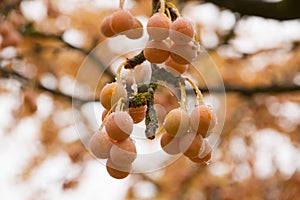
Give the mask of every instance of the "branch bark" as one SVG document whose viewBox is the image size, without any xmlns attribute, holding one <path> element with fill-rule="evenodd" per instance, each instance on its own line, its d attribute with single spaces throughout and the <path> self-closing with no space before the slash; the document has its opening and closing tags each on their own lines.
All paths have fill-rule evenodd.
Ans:
<svg viewBox="0 0 300 200">
<path fill-rule="evenodd" d="M 298 0 L 284 0 L 277 2 L 268 2 L 261 0 L 205 0 L 203 1 L 208 2 L 216 4 L 217 6 L 226 8 L 239 13 L 242 15 L 247 15 L 258 16 L 266 18 L 270 18 L 280 20 L 287 20 L 296 19 L 300 18 L 300 14 L 299 10 L 300 6 L 300 1 Z"/>
<path fill-rule="evenodd" d="M 66 94 L 56 89 L 51 89 L 44 86 L 39 82 L 35 80 L 28 79 L 28 78 L 14 71 L 10 71 L 0 67 L 0 79 L 7 78 L 13 78 L 18 80 L 22 82 L 25 86 L 29 84 L 29 82 L 34 81 L 36 84 L 36 89 L 48 92 L 55 96 L 63 98 L 67 100 L 78 104 L 79 105 L 90 102 L 95 102 L 99 100 L 97 99 L 83 99 Z M 248 96 L 250 97 L 254 95 L 265 93 L 273 94 L 277 94 L 289 92 L 295 92 L 299 91 L 300 93 L 300 86 L 296 85 L 273 85 L 260 87 L 260 86 L 250 88 L 246 88 L 242 86 L 238 86 L 226 85 L 225 86 L 225 92 L 234 93 L 238 93 L 241 95 Z M 220 93 L 224 92 L 223 88 L 198 88 L 204 93 Z M 193 93 L 195 91 L 191 90 L 188 90 L 187 93 L 188 95 Z"/>
</svg>

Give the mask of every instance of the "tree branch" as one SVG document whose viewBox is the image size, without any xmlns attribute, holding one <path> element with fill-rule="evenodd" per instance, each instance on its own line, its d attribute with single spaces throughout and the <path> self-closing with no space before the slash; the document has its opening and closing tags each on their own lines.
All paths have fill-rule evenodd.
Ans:
<svg viewBox="0 0 300 200">
<path fill-rule="evenodd" d="M 288 20 L 300 18 L 300 10 L 299 12 L 300 5 L 300 1 L 298 0 L 284 0 L 276 2 L 268 2 L 261 0 L 205 0 L 203 1 L 213 3 L 220 7 L 224 7 L 233 11 L 233 12 L 237 12 L 241 14 L 242 15 L 249 15 L 258 16 L 266 18 L 270 18 L 280 20 Z"/>
<path fill-rule="evenodd" d="M 77 98 L 64 93 L 59 90 L 55 89 L 51 89 L 44 86 L 40 83 L 36 81 L 35 82 L 35 87 L 40 90 L 48 92 L 55 96 L 63 98 L 69 101 L 73 101 L 72 100 L 76 103 L 83 104 L 91 101 L 93 100 L 86 100 Z M 0 67 L 0 78 L 11 78 L 19 80 L 20 82 L 26 86 L 27 85 L 29 85 L 29 83 L 34 81 L 14 71 L 10 71 Z"/>
<path fill-rule="evenodd" d="M 83 99 L 66 94 L 56 89 L 51 89 L 44 86 L 36 80 L 32 80 L 14 71 L 10 71 L 0 67 L 0 78 L 13 78 L 19 80 L 25 85 L 29 85 L 29 83 L 33 81 L 36 83 L 35 85 L 37 89 L 48 92 L 58 97 L 64 98 L 65 99 L 69 101 L 73 101 L 79 105 L 90 102 L 96 102 L 99 100 L 97 99 Z M 248 96 L 252 96 L 258 94 L 264 93 L 275 94 L 290 92 L 300 91 L 300 86 L 294 85 L 273 85 L 261 87 L 259 86 L 251 88 L 246 88 L 242 86 L 238 86 L 226 85 L 225 86 L 225 92 L 230 93 L 237 93 L 241 95 Z M 216 93 L 220 93 L 224 92 L 223 88 L 212 88 L 208 90 L 208 88 L 198 88 L 204 93 L 208 93 L 208 92 L 212 94 Z M 192 90 L 188 90 L 186 94 L 191 95 L 194 91 Z"/>
<path fill-rule="evenodd" d="M 29 24 L 26 24 L 21 28 L 20 33 L 25 36 L 35 37 L 40 38 L 44 38 L 57 40 L 61 42 L 67 47 L 78 51 L 85 55 L 90 57 L 101 69 L 104 69 L 105 67 L 104 63 L 91 52 L 91 50 L 86 50 L 72 45 L 64 41 L 61 35 L 57 35 L 40 32 L 34 29 L 34 27 L 32 23 L 27 23 Z M 106 67 L 105 72 L 113 79 L 110 81 L 113 81 L 114 74 L 107 68 Z"/>
</svg>

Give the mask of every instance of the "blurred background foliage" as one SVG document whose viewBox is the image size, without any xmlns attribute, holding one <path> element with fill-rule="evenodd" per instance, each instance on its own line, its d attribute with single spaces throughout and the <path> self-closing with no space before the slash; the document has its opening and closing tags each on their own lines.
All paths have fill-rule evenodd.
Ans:
<svg viewBox="0 0 300 200">
<path fill-rule="evenodd" d="M 105 192 L 119 193 L 115 187 L 124 188 L 114 199 L 217 199 L 300 199 L 300 48 L 299 44 L 300 40 L 299 1 L 293 0 L 272 1 L 246 0 L 173 1 L 181 10 L 183 15 L 189 17 L 196 25 L 200 40 L 219 69 L 226 87 L 226 114 L 225 123 L 219 143 L 215 147 L 212 161 L 209 166 L 195 165 L 183 157 L 165 169 L 149 174 L 134 174 L 124 181 L 115 182 L 105 175 L 105 170 L 97 162 L 97 166 L 104 174 L 89 174 L 94 170 L 90 163 L 95 162 L 83 145 L 76 132 L 71 109 L 76 109 L 81 112 L 82 126 L 92 134 L 93 130 L 82 107 L 94 101 L 89 94 L 95 91 L 96 97 L 103 85 L 113 80 L 115 71 L 109 67 L 102 77 L 93 77 L 93 71 L 98 69 L 91 67 L 80 94 L 72 99 L 76 75 L 84 59 L 95 46 L 105 39 L 99 32 L 99 25 L 102 19 L 118 8 L 118 1 L 90 0 L 63 1 L 59 0 L 1 0 L 0 5 L 0 105 L 1 109 L 0 126 L 0 156 L 1 160 L 0 193 L 7 199 L 31 199 L 95 199 Z M 144 22 L 151 16 L 152 4 L 150 0 L 127 0 L 124 6 Z M 98 81 L 98 88 L 89 88 L 89 82 Z M 95 66 L 103 67 L 98 59 Z M 105 181 L 102 185 L 93 179 Z M 199 85 L 205 89 L 200 80 Z"/>
</svg>

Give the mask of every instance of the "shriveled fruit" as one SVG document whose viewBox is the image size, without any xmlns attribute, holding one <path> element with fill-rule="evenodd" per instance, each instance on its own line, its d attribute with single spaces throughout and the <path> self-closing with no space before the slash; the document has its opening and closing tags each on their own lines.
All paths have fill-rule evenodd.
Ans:
<svg viewBox="0 0 300 200">
<path fill-rule="evenodd" d="M 102 34 L 107 37 L 111 37 L 115 35 L 116 33 L 112 30 L 111 25 L 110 26 L 112 16 L 108 16 L 104 18 L 101 23 L 100 28 Z"/>
<path fill-rule="evenodd" d="M 191 21 L 185 18 L 181 17 L 178 17 L 171 25 L 169 35 L 170 39 L 176 44 L 181 44 L 179 45 L 190 43 L 188 42 L 192 41 L 194 34 L 194 29 L 193 25 Z"/>
<path fill-rule="evenodd" d="M 141 22 L 136 18 L 134 18 L 133 26 L 132 27 L 130 31 L 129 29 L 126 33 L 125 31 L 126 38 L 127 37 L 131 39 L 138 39 L 142 37 L 143 35 L 143 26 Z"/>
<path fill-rule="evenodd" d="M 183 136 L 180 140 L 180 148 L 184 155 L 188 157 L 197 157 L 200 152 L 202 145 L 203 141 L 203 137 L 200 135 L 196 135 L 196 134 L 192 132 Z"/>
<path fill-rule="evenodd" d="M 212 148 L 210 144 L 209 144 L 207 140 L 204 140 L 203 146 L 202 148 L 202 152 L 196 157 L 190 158 L 190 160 L 196 163 L 205 163 L 209 162 L 212 156 Z"/>
<path fill-rule="evenodd" d="M 111 149 L 110 154 L 110 158 L 113 163 L 118 166 L 128 165 L 132 163 L 136 158 L 137 154 L 136 153 L 136 148 L 134 142 L 130 139 L 129 138 L 122 141 L 115 143 Z"/>
<path fill-rule="evenodd" d="M 89 142 L 89 147 L 92 153 L 98 158 L 102 159 L 106 159 L 109 157 L 111 146 L 112 148 L 112 143 L 108 138 L 106 135 L 106 132 L 102 131 L 97 131 L 99 132 L 94 133 Z"/>
<path fill-rule="evenodd" d="M 142 121 L 145 117 L 146 115 L 146 111 L 147 107 L 145 106 L 142 106 L 134 108 L 132 107 L 128 109 L 129 114 L 132 118 L 134 123 L 138 123 Z"/>
<path fill-rule="evenodd" d="M 115 11 L 112 16 L 110 22 L 111 27 L 113 32 L 114 32 L 117 34 L 122 33 L 122 32 L 130 30 L 133 27 L 134 23 L 134 19 L 132 15 L 129 11 L 125 11 L 125 10 L 120 9 L 116 11 Z"/>
<path fill-rule="evenodd" d="M 191 114 L 191 118 L 193 119 L 191 122 L 191 126 L 192 130 L 196 131 L 197 134 L 201 134 L 204 137 L 206 137 L 209 130 L 213 128 L 215 126 L 216 122 L 214 115 L 211 109 L 208 107 L 204 105 L 201 105 L 194 108 Z"/>
<path fill-rule="evenodd" d="M 173 61 L 179 64 L 181 64 L 183 65 L 191 63 L 197 56 L 197 46 L 189 43 L 189 44 L 180 45 L 176 44 L 173 44 L 170 48 L 170 55 Z"/>
<path fill-rule="evenodd" d="M 133 121 L 129 114 L 127 112 L 121 111 L 117 111 L 113 113 L 112 113 L 109 115 L 106 123 L 105 126 L 107 133 L 111 139 L 119 141 L 124 140 L 129 137 L 133 129 Z"/>
<path fill-rule="evenodd" d="M 167 133 L 174 137 L 177 136 L 181 136 L 186 134 L 190 126 L 190 118 L 186 112 L 180 108 L 179 108 L 171 110 L 166 116 L 163 125 Z"/>
<path fill-rule="evenodd" d="M 154 15 L 149 18 L 147 25 L 147 31 L 151 39 L 156 40 L 163 40 L 169 37 L 169 29 L 171 25 L 171 21 L 165 14 L 161 13 L 155 13 Z"/>
<path fill-rule="evenodd" d="M 173 137 L 169 134 L 167 133 L 163 133 L 160 142 L 160 144 L 163 150 L 167 153 L 171 155 L 175 155 L 181 153 L 179 145 L 180 138 L 178 137 Z"/>
<path fill-rule="evenodd" d="M 169 69 L 175 70 L 178 74 L 182 74 L 188 69 L 188 65 L 185 65 L 179 64 L 173 61 L 173 60 L 170 56 L 165 62 L 165 64 L 167 68 L 167 69 L 171 70 Z"/>
<path fill-rule="evenodd" d="M 118 179 L 122 179 L 127 177 L 128 176 L 130 172 L 132 167 L 131 164 L 127 165 L 128 166 L 123 166 L 121 167 L 114 164 L 111 160 L 112 159 L 108 159 L 106 163 L 106 167 L 107 171 L 111 177 Z"/>
<path fill-rule="evenodd" d="M 153 40 L 148 42 L 144 50 L 144 55 L 147 60 L 152 63 L 156 63 L 157 64 L 162 63 L 166 61 L 170 54 L 169 52 L 169 48 L 166 42 L 162 41 L 157 41 Z"/>
<path fill-rule="evenodd" d="M 100 93 L 100 101 L 104 108 L 108 109 L 109 110 L 112 106 L 118 102 L 120 98 L 125 98 L 127 97 L 127 93 L 124 87 L 121 85 L 115 82 L 107 84 L 102 88 L 102 89 Z"/>
</svg>

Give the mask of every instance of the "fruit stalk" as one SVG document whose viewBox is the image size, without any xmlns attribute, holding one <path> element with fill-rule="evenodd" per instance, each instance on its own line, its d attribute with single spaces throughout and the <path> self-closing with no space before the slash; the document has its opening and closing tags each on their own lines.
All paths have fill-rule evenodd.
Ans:
<svg viewBox="0 0 300 200">
<path fill-rule="evenodd" d="M 166 4 L 165 0 L 160 0 L 160 7 L 159 11 L 160 13 L 164 13 L 165 11 L 165 2 Z"/>
<path fill-rule="evenodd" d="M 185 76 L 185 80 L 189 82 L 193 88 L 196 94 L 197 98 L 197 103 L 200 105 L 205 105 L 203 98 L 203 95 L 200 90 L 196 85 L 190 78 L 186 77 Z"/>
<path fill-rule="evenodd" d="M 122 9 L 123 9 L 125 0 L 120 0 L 119 3 L 119 8 Z"/>
<path fill-rule="evenodd" d="M 180 81 L 179 84 L 181 95 L 181 103 L 180 103 L 181 105 L 181 109 L 185 111 L 187 111 L 187 105 L 188 105 L 186 93 L 184 87 Z"/>
</svg>

